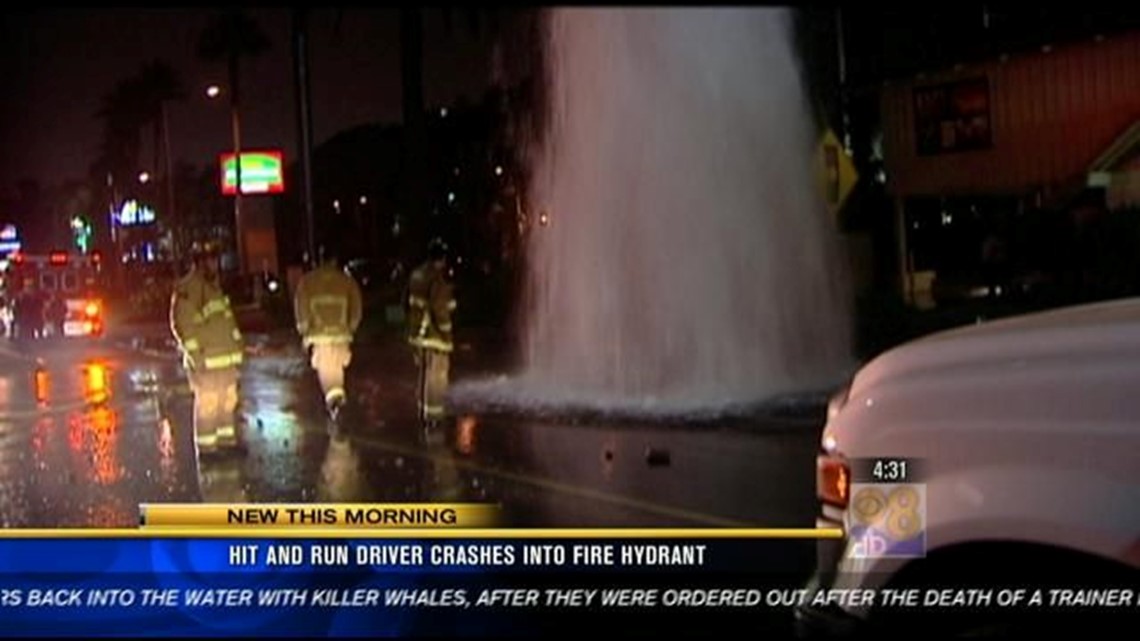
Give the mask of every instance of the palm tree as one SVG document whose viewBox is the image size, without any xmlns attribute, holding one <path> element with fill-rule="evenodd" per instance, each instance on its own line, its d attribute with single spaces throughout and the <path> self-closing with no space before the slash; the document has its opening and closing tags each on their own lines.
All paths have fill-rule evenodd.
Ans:
<svg viewBox="0 0 1140 641">
<path fill-rule="evenodd" d="M 105 194 L 108 216 L 107 220 L 97 219 L 96 229 L 106 229 L 106 234 L 99 234 L 101 244 L 109 251 L 114 251 L 115 235 L 109 216 L 119 205 L 121 186 L 130 184 L 138 170 L 141 150 L 141 130 L 146 120 L 141 88 L 136 78 L 127 78 L 117 83 L 113 89 L 103 97 L 100 107 L 94 115 L 103 122 L 103 132 L 98 155 L 90 170 L 90 176 L 92 187 Z"/>
<path fill-rule="evenodd" d="M 231 104 L 237 105 L 239 100 L 239 79 L 240 63 L 242 58 L 259 56 L 269 50 L 271 42 L 254 20 L 247 14 L 239 9 L 232 9 L 216 15 L 207 26 L 201 35 L 198 44 L 198 56 L 208 62 L 225 62 L 228 67 Z"/>
<path fill-rule="evenodd" d="M 171 66 L 161 60 L 154 60 L 143 67 L 134 79 L 139 95 L 139 110 L 143 119 L 143 124 L 151 124 L 153 128 L 154 152 L 154 168 L 162 167 L 162 181 L 166 189 L 167 218 L 176 232 L 173 245 L 177 256 L 180 245 L 177 230 L 181 228 L 176 214 L 170 138 L 166 107 L 168 102 L 185 98 L 185 91 L 180 76 Z"/>
<path fill-rule="evenodd" d="M 134 77 L 120 81 L 104 98 L 96 116 L 103 121 L 104 126 L 99 159 L 96 163 L 111 176 L 115 182 L 123 179 L 129 174 L 137 169 L 141 145 L 140 130 L 146 119 L 142 104 L 140 87 Z"/>
<path fill-rule="evenodd" d="M 148 126 L 153 126 L 154 148 L 153 166 L 157 174 L 161 170 L 166 188 L 168 216 L 174 218 L 174 199 L 170 165 L 171 155 L 166 117 L 166 103 L 171 100 L 181 99 L 185 95 L 179 75 L 171 66 L 164 62 L 156 60 L 145 65 L 134 75 L 121 81 L 104 98 L 96 115 L 104 122 L 103 138 L 98 158 L 92 166 L 90 174 L 93 184 L 107 185 L 111 191 L 107 198 L 112 209 L 118 205 L 118 186 L 132 184 L 140 167 L 143 129 Z"/>
<path fill-rule="evenodd" d="M 170 173 L 169 157 L 165 158 L 165 162 L 160 162 L 159 151 L 164 150 L 164 156 L 169 156 L 168 142 L 169 133 L 166 121 L 165 106 L 169 101 L 185 99 L 186 93 L 180 77 L 171 66 L 160 60 L 154 60 L 143 67 L 134 79 L 138 90 L 140 103 L 138 108 L 144 122 L 153 125 L 155 168 L 162 167 L 164 172 Z"/>
<path fill-rule="evenodd" d="M 228 70 L 229 92 L 232 115 L 236 175 L 234 204 L 235 222 L 235 236 L 237 240 L 237 251 L 240 268 L 244 274 L 246 269 L 240 229 L 241 176 L 240 167 L 240 156 L 241 152 L 239 107 L 240 101 L 240 65 L 242 58 L 255 57 L 269 50 L 271 42 L 254 20 L 240 9 L 230 9 L 216 15 L 201 34 L 198 44 L 198 56 L 208 62 L 225 62 Z"/>
</svg>

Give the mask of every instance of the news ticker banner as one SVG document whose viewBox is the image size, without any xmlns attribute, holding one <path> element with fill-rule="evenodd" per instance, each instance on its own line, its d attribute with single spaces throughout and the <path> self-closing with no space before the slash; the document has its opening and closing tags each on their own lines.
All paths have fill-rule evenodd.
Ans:
<svg viewBox="0 0 1140 641">
<path fill-rule="evenodd" d="M 900 608 L 1042 607 L 1098 601 L 1099 608 L 1136 607 L 1133 593 L 1079 593 L 1062 584 L 1034 605 L 1033 594 L 982 582 L 969 588 L 905 591 L 851 589 L 810 591 L 804 587 L 819 545 L 847 543 L 839 529 L 497 529 L 473 524 L 495 522 L 494 509 L 482 505 L 375 505 L 145 506 L 137 530 L 0 530 L 0 636 L 243 636 L 256 634 L 277 636 L 526 635 L 627 625 L 644 632 L 697 633 L 742 626 L 755 631 L 787 632 L 798 605 Z M 300 507 L 322 523 L 287 524 Z M 361 527 L 356 520 L 372 518 L 373 526 Z"/>
<path fill-rule="evenodd" d="M 500 529 L 497 505 L 398 504 L 394 505 L 143 505 L 137 530 L 0 530 L 0 635 L 324 636 L 477 635 L 503 636 L 563 631 L 612 622 L 676 631 L 690 624 L 680 615 L 704 611 L 706 631 L 714 613 L 764 613 L 762 588 L 801 586 L 804 578 L 793 573 L 812 557 L 816 540 L 842 536 L 837 529 Z"/>
</svg>

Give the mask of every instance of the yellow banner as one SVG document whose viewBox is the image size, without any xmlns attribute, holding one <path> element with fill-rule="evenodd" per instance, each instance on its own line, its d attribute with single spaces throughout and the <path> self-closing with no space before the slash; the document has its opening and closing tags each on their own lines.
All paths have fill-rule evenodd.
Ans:
<svg viewBox="0 0 1140 641">
<path fill-rule="evenodd" d="M 490 540 L 581 539 L 586 540 L 615 539 L 842 539 L 845 534 L 843 528 L 506 528 L 364 528 L 253 526 L 238 529 L 226 526 L 154 526 L 135 529 L 119 528 L 77 528 L 43 529 L 26 528 L 0 529 L 0 541 L 7 539 L 248 539 L 281 539 L 462 540 L 469 539 Z"/>
<path fill-rule="evenodd" d="M 144 528 L 174 527 L 231 528 L 235 529 L 284 527 L 345 528 L 481 528 L 494 527 L 500 523 L 500 509 L 498 505 L 482 504 L 401 504 L 144 504 L 140 506 L 140 525 Z"/>
</svg>

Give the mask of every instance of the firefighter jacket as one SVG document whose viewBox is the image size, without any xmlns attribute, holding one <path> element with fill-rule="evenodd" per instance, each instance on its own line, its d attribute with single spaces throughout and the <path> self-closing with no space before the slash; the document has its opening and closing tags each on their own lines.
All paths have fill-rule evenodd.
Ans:
<svg viewBox="0 0 1140 641">
<path fill-rule="evenodd" d="M 240 366 L 243 357 L 242 336 L 237 326 L 229 300 L 218 285 L 205 277 L 196 269 L 176 283 L 171 305 L 171 325 L 173 333 L 183 352 L 187 368 L 191 370 L 213 370 Z"/>
<path fill-rule="evenodd" d="M 362 294 L 355 280 L 331 264 L 326 264 L 318 267 L 303 276 L 298 283 L 294 300 L 294 309 L 297 328 L 305 345 L 332 343 L 350 343 L 362 317 Z"/>
<path fill-rule="evenodd" d="M 419 348 L 448 352 L 453 351 L 452 330 L 452 314 L 456 307 L 452 285 L 447 279 L 445 270 L 428 261 L 411 273 L 408 304 L 409 308 L 408 319 L 409 343 Z"/>
</svg>

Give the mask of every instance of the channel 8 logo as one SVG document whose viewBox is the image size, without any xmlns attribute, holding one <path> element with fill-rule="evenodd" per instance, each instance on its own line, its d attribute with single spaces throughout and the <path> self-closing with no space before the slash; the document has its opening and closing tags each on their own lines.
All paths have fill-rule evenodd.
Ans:
<svg viewBox="0 0 1140 641">
<path fill-rule="evenodd" d="M 850 554 L 851 558 L 920 557 L 925 556 L 925 486 L 921 484 L 853 484 L 850 508 L 850 519 L 849 536 L 851 540 Z"/>
</svg>

